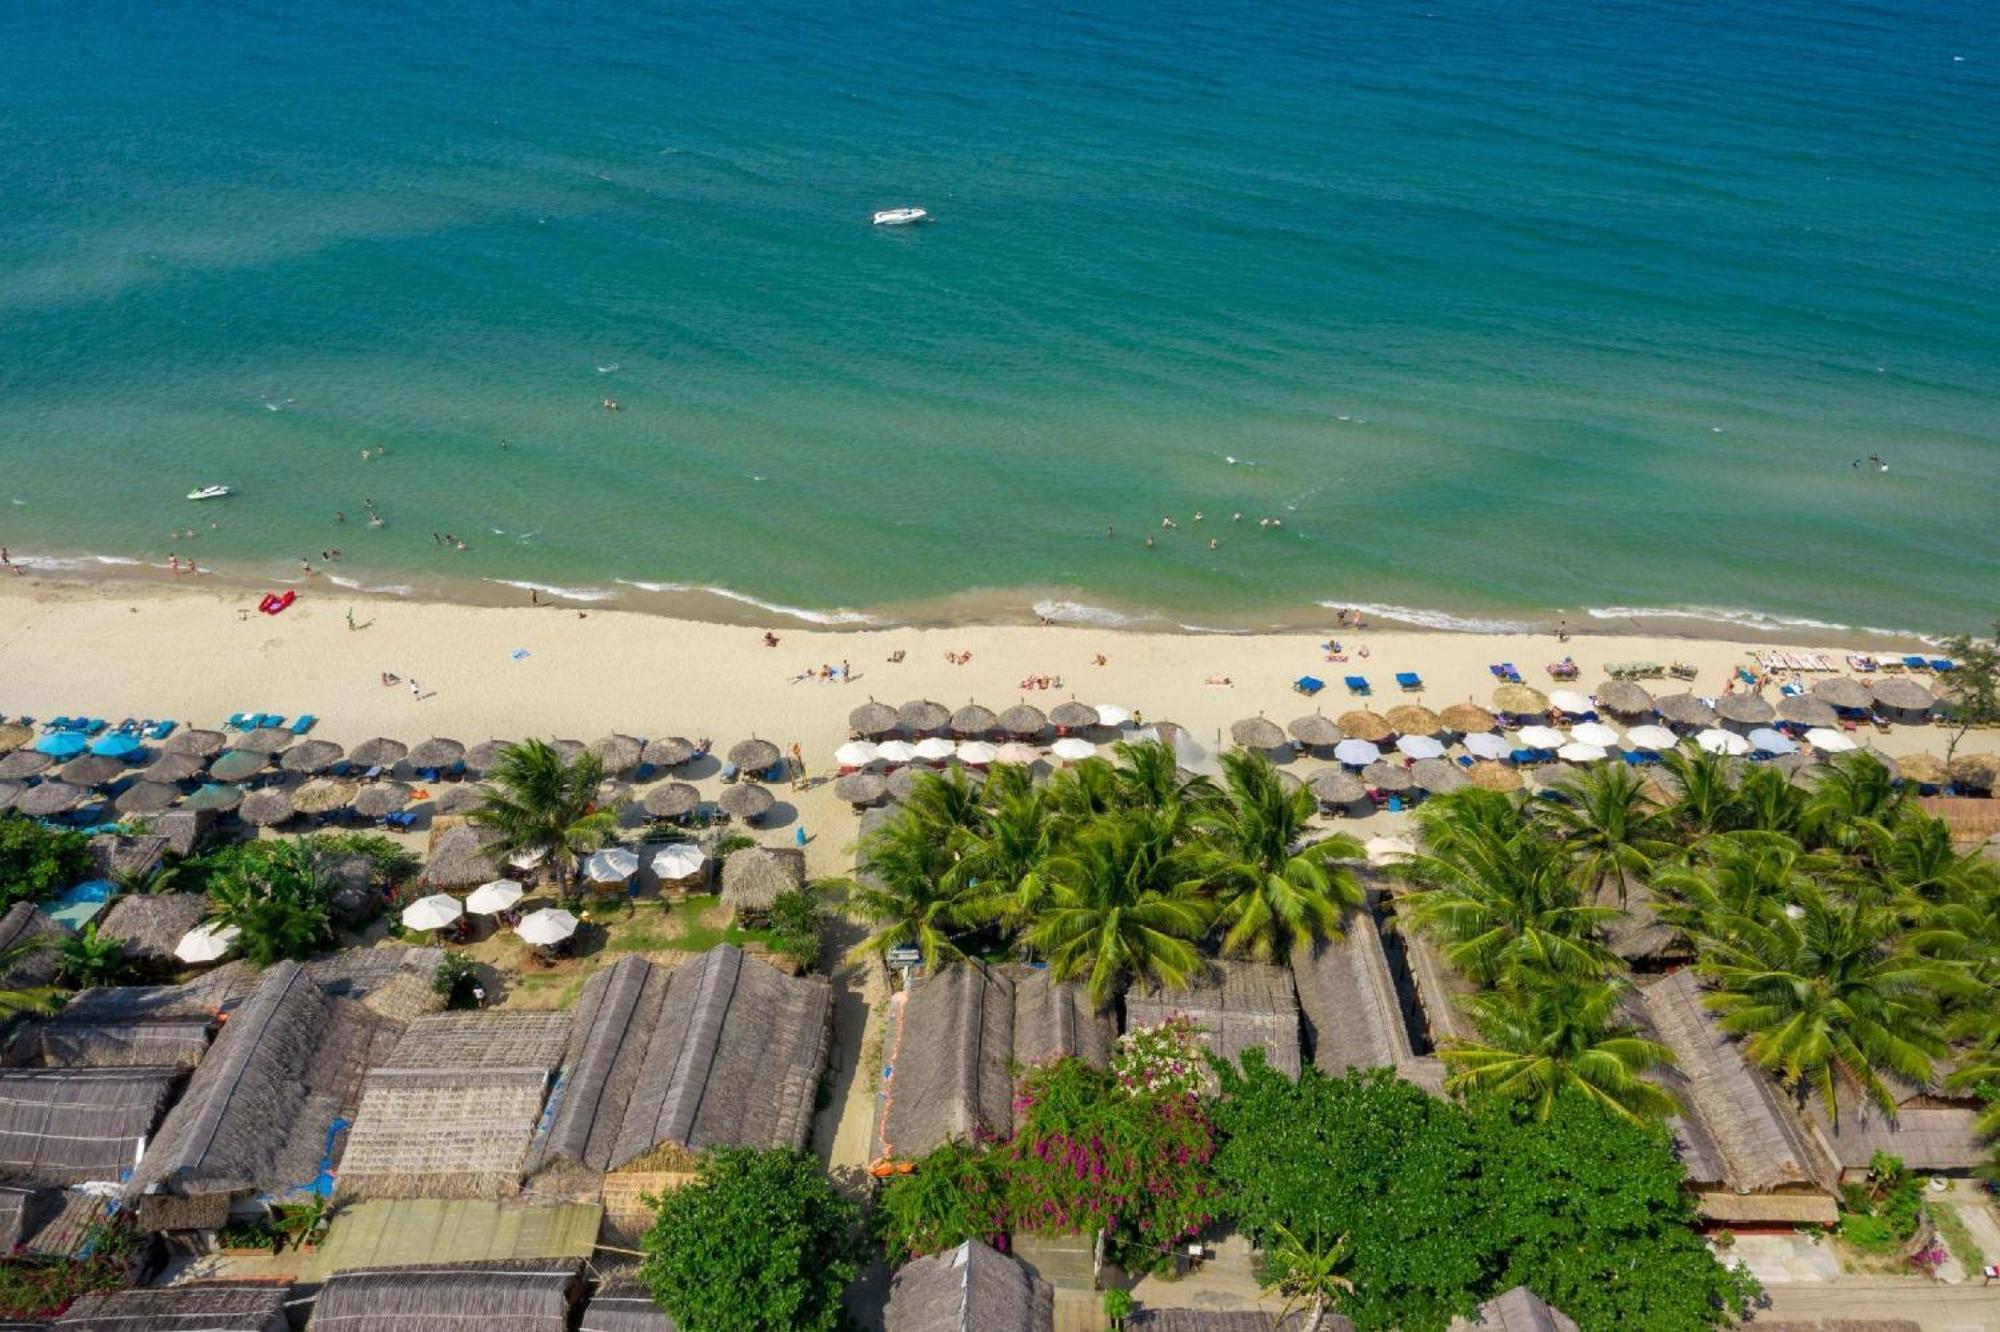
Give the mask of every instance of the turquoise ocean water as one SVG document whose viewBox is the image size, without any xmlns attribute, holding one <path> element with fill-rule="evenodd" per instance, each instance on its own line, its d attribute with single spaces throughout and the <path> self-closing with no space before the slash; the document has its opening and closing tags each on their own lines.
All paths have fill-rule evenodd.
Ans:
<svg viewBox="0 0 2000 1332">
<path fill-rule="evenodd" d="M 1673 607 L 1946 632 L 1990 621 L 2000 585 L 2000 9 L 1987 0 L 1526 3 L 899 4 L 774 0 L 715 7 L 515 0 L 16 1 L 0 17 L 0 537 L 35 557 L 164 560 L 170 550 L 269 578 L 334 545 L 357 584 L 525 598 L 507 579 L 645 606 L 692 587 L 818 612 L 1005 617 L 1057 601 L 1209 627 L 1296 621 L 1321 602 L 1395 605 L 1478 622 Z M 914 202 L 936 214 L 924 229 L 871 228 L 870 210 Z M 180 498 L 212 479 L 240 492 L 219 507 Z"/>
</svg>

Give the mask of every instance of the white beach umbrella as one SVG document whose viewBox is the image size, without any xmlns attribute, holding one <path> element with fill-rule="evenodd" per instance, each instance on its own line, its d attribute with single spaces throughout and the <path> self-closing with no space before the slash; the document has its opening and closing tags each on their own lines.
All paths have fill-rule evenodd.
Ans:
<svg viewBox="0 0 2000 1332">
<path fill-rule="evenodd" d="M 604 884 L 621 883 L 628 881 L 638 868 L 638 856 L 628 849 L 615 847 L 600 850 L 591 854 L 584 862 L 582 869 L 584 876 L 594 883 Z"/>
<path fill-rule="evenodd" d="M 901 764 L 911 762 L 919 756 L 916 746 L 902 740 L 891 740 L 876 746 L 876 757 L 884 762 Z"/>
<path fill-rule="evenodd" d="M 857 740 L 848 742 L 840 746 L 835 753 L 836 763 L 843 768 L 862 768 L 875 761 L 878 756 L 878 747 L 872 743 Z"/>
<path fill-rule="evenodd" d="M 1344 765 L 1355 767 L 1363 767 L 1380 759 L 1382 750 L 1372 742 L 1349 738 L 1341 741 L 1334 746 L 1334 757 Z"/>
<path fill-rule="evenodd" d="M 1503 737 L 1490 732 L 1477 732 L 1466 735 L 1462 743 L 1467 751 L 1476 757 L 1484 759 L 1497 759 L 1505 757 L 1510 751 L 1510 747 Z"/>
<path fill-rule="evenodd" d="M 1413 759 L 1439 758 L 1445 753 L 1445 746 L 1432 736 L 1422 735 L 1402 735 L 1396 742 L 1396 749 Z"/>
<path fill-rule="evenodd" d="M 1640 725 L 1632 728 L 1625 734 L 1626 747 L 1651 751 L 1671 750 L 1678 744 L 1678 737 L 1668 728 L 1657 725 Z"/>
<path fill-rule="evenodd" d="M 1132 720 L 1132 713 L 1127 709 L 1118 705 L 1098 704 L 1093 705 L 1098 716 L 1100 724 L 1107 727 L 1122 728 Z"/>
<path fill-rule="evenodd" d="M 1051 753 L 1059 759 L 1071 762 L 1094 757 L 1097 748 L 1092 742 L 1076 737 L 1064 737 L 1056 741 L 1051 747 Z"/>
<path fill-rule="evenodd" d="M 1560 747 L 1557 751 L 1558 758 L 1575 763 L 1592 763 L 1604 760 L 1607 756 L 1606 749 L 1593 744 L 1573 741 Z"/>
<path fill-rule="evenodd" d="M 1619 743 L 1619 733 L 1615 728 L 1600 722 L 1585 722 L 1571 728 L 1571 740 L 1607 749 L 1614 747 Z"/>
<path fill-rule="evenodd" d="M 1818 751 L 1828 753 L 1849 752 L 1859 747 L 1853 739 L 1839 731 L 1829 728 L 1812 728 L 1805 733 L 1805 741 Z"/>
<path fill-rule="evenodd" d="M 1385 836 L 1378 836 L 1366 840 L 1364 850 L 1370 864 L 1379 866 L 1403 862 L 1413 858 L 1417 852 L 1414 844 L 1406 838 Z"/>
<path fill-rule="evenodd" d="M 998 763 L 1027 766 L 1040 761 L 1041 755 L 1033 746 L 1017 741 L 1010 741 L 999 746 L 993 760 Z"/>
<path fill-rule="evenodd" d="M 1798 745 L 1792 739 L 1776 729 L 1767 727 L 1750 730 L 1747 738 L 1753 749 L 1777 755 L 1791 754 L 1798 751 Z"/>
<path fill-rule="evenodd" d="M 1712 727 L 1703 730 L 1695 736 L 1695 744 L 1705 752 L 1730 756 L 1742 756 L 1750 751 L 1750 743 L 1746 738 L 1734 732 Z"/>
<path fill-rule="evenodd" d="M 925 761 L 935 762 L 953 757 L 958 750 L 954 742 L 942 737 L 928 737 L 917 742 L 914 747 L 916 757 Z"/>
<path fill-rule="evenodd" d="M 552 946 L 571 937 L 578 928 L 578 919 L 566 910 L 558 908 L 542 908 L 525 917 L 517 929 L 517 935 L 527 943 L 540 947 Z"/>
<path fill-rule="evenodd" d="M 1539 725 L 1531 725 L 1520 729 L 1519 737 L 1525 747 L 1536 749 L 1555 749 L 1566 743 L 1568 738 L 1561 730 L 1551 727 Z"/>
<path fill-rule="evenodd" d="M 706 858 L 698 846 L 692 843 L 676 843 L 664 847 L 655 852 L 651 864 L 654 873 L 663 880 L 678 880 L 690 877 L 702 869 Z"/>
<path fill-rule="evenodd" d="M 958 745 L 957 756 L 961 762 L 976 766 L 983 766 L 995 762 L 1000 749 L 989 742 L 981 741 L 968 741 Z"/>
<path fill-rule="evenodd" d="M 1595 705 L 1589 696 L 1573 690 L 1557 689 L 1549 692 L 1548 697 L 1551 707 L 1562 712 L 1578 714 L 1594 711 Z"/>
<path fill-rule="evenodd" d="M 458 920 L 465 912 L 460 900 L 442 892 L 418 899 L 406 907 L 401 914 L 401 923 L 405 928 L 423 931 L 436 930 L 447 926 Z"/>
<path fill-rule="evenodd" d="M 530 871 L 538 867 L 546 858 L 546 851 L 539 849 L 528 849 L 516 853 L 508 858 L 508 866 L 519 870 Z"/>
<path fill-rule="evenodd" d="M 525 888 L 520 882 L 510 879 L 498 879 L 481 885 L 466 897 L 464 905 L 467 912 L 476 915 L 495 915 L 510 909 L 524 896 Z"/>
<path fill-rule="evenodd" d="M 190 963 L 204 963 L 216 961 L 225 955 L 241 932 L 236 926 L 203 923 L 185 933 L 175 947 L 174 954 L 177 959 Z"/>
</svg>

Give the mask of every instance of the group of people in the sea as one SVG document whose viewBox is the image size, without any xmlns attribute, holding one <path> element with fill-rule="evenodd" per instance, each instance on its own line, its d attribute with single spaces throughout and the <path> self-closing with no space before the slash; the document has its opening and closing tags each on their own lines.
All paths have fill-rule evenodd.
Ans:
<svg viewBox="0 0 2000 1332">
<path fill-rule="evenodd" d="M 1265 515 L 1258 518 L 1259 528 L 1266 530 L 1283 529 L 1283 519 L 1274 515 Z M 1161 530 L 1177 530 L 1178 524 L 1170 515 L 1161 517 L 1160 526 Z M 1155 538 L 1149 534 L 1144 538 L 1143 545 L 1149 549 L 1157 547 Z M 1209 551 L 1219 550 L 1219 538 L 1210 538 L 1207 543 Z M 1205 519 L 1205 513 L 1198 509 L 1192 516 L 1192 522 L 1199 523 Z M 1244 522 L 1244 514 L 1238 511 L 1231 514 L 1231 522 L 1236 523 Z M 1107 524 L 1107 538 L 1116 538 L 1116 524 Z"/>
</svg>

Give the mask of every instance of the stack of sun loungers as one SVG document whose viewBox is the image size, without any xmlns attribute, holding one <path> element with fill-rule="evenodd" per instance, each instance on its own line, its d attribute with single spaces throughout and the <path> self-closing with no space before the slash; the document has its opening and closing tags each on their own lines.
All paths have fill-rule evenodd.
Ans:
<svg viewBox="0 0 2000 1332">
<path fill-rule="evenodd" d="M 1825 653 L 1798 653 L 1766 650 L 1753 653 L 1760 668 L 1768 673 L 1781 671 L 1833 673 L 1839 669 Z"/>
<path fill-rule="evenodd" d="M 1646 678 L 1658 678 L 1664 675 L 1665 671 L 1659 663 L 1651 661 L 1633 661 L 1606 664 L 1606 673 L 1613 678 L 1627 679 Z"/>
</svg>

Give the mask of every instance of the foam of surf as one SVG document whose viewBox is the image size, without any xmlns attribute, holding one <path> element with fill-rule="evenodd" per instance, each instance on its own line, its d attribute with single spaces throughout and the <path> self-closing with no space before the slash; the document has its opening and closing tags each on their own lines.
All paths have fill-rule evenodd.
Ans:
<svg viewBox="0 0 2000 1332">
<path fill-rule="evenodd" d="M 1346 609 L 1379 620 L 1392 620 L 1424 628 L 1444 631 L 1491 634 L 1530 632 L 1535 626 L 1521 621 L 1456 615 L 1442 611 L 1386 604 L 1322 601 L 1319 605 L 1332 610 Z"/>
<path fill-rule="evenodd" d="M 1819 632 L 1863 633 L 1875 636 L 1912 639 L 1933 644 L 1942 640 L 1912 631 L 1869 626 L 1858 626 L 1803 616 L 1791 616 L 1738 608 L 1690 606 L 1684 607 L 1613 607 L 1586 607 L 1586 613 L 1593 619 L 1681 619 L 1723 624 L 1756 632 L 1774 634 L 1800 629 Z"/>
<path fill-rule="evenodd" d="M 524 580 L 490 579 L 486 581 L 552 596 L 571 601 L 598 602 L 614 600 L 618 595 L 615 589 L 599 587 L 567 587 Z"/>
<path fill-rule="evenodd" d="M 877 624 L 876 616 L 845 608 L 819 610 L 793 607 L 763 600 L 724 587 L 681 583 L 618 579 L 619 583 L 647 592 L 709 595 L 814 624 L 831 625 Z"/>
<path fill-rule="evenodd" d="M 139 566 L 143 561 L 132 558 L 104 555 L 93 555 L 88 557 L 90 561 L 100 565 L 113 566 Z"/>
<path fill-rule="evenodd" d="M 1135 617 L 1110 609 L 1068 600 L 1042 600 L 1034 602 L 1031 609 L 1040 617 L 1058 623 L 1079 624 L 1108 627 L 1120 627 L 1138 623 Z"/>
<path fill-rule="evenodd" d="M 405 597 L 414 596 L 415 590 L 414 586 L 398 584 L 368 585 L 358 580 L 339 575 L 329 575 L 330 581 L 335 585 L 364 593 Z"/>
</svg>

